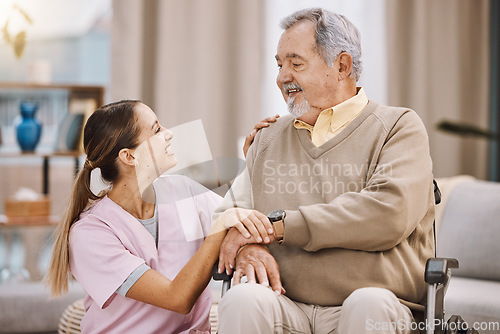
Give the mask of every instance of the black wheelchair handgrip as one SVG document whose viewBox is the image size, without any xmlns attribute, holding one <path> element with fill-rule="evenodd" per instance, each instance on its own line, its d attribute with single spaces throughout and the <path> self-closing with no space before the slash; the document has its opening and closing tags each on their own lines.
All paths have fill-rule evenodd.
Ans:
<svg viewBox="0 0 500 334">
<path fill-rule="evenodd" d="M 212 270 L 212 276 L 214 280 L 219 281 L 229 281 L 232 279 L 233 275 L 233 273 L 230 274 L 232 275 L 228 275 L 225 270 L 223 273 L 219 273 L 218 271 L 218 267 L 219 261 L 217 261 L 214 266 Z"/>
<path fill-rule="evenodd" d="M 448 269 L 457 268 L 459 267 L 459 263 L 457 259 L 451 258 L 431 258 L 427 260 L 425 272 L 425 282 L 430 283 L 428 284 L 445 283 L 448 279 Z"/>
</svg>

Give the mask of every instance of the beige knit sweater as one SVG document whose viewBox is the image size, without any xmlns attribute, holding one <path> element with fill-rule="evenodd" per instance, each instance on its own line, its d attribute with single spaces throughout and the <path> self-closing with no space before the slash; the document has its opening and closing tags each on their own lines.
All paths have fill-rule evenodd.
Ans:
<svg viewBox="0 0 500 334">
<path fill-rule="evenodd" d="M 419 309 L 425 298 L 424 270 L 426 261 L 434 252 L 432 225 L 434 217 L 433 176 L 427 133 L 421 120 L 413 110 L 383 106 L 371 101 L 365 109 L 335 137 L 318 148 L 313 145 L 306 130 L 294 129 L 292 116 L 282 117 L 274 124 L 258 133 L 248 153 L 247 163 L 252 185 L 254 208 L 266 214 L 275 209 L 286 209 L 284 243 L 271 245 L 269 249 L 279 264 L 282 281 L 289 297 L 294 300 L 317 305 L 340 305 L 351 292 L 361 287 L 380 287 L 388 289 L 413 309 Z"/>
</svg>

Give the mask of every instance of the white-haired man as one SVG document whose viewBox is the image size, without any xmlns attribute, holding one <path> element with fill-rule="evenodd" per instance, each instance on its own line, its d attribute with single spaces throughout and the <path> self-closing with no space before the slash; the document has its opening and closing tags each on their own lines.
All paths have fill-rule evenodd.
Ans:
<svg viewBox="0 0 500 334">
<path fill-rule="evenodd" d="M 283 33 L 278 44 L 276 58 L 279 69 L 277 82 L 292 115 L 282 117 L 274 124 L 258 132 L 247 156 L 247 173 L 237 179 L 219 212 L 233 205 L 252 207 L 268 216 L 276 231 L 268 245 L 252 244 L 239 248 L 249 241 L 230 231 L 221 250 L 221 270 L 236 268 L 234 280 L 237 284 L 245 274 L 250 283 L 235 285 L 222 300 L 219 306 L 219 333 L 409 333 L 413 327 L 414 315 L 422 312 L 425 295 L 424 270 L 426 259 L 433 256 L 434 248 L 432 231 L 434 215 L 433 176 L 427 135 L 423 124 L 417 114 L 409 109 L 384 106 L 368 100 L 363 89 L 355 85 L 362 70 L 359 32 L 345 17 L 322 9 L 306 9 L 293 14 L 282 21 Z"/>
</svg>

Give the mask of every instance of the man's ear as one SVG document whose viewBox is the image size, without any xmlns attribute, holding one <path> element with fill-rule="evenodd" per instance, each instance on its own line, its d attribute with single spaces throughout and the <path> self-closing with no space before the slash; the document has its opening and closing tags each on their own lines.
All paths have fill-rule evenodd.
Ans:
<svg viewBox="0 0 500 334">
<path fill-rule="evenodd" d="M 349 53 L 345 52 L 341 52 L 337 59 L 338 63 L 339 77 L 339 81 L 349 77 L 351 73 L 353 64 L 352 56 Z"/>
<path fill-rule="evenodd" d="M 137 164 L 137 160 L 135 156 L 134 157 L 134 153 L 138 153 L 130 149 L 126 148 L 119 150 L 118 158 L 124 165 L 131 166 L 136 166 Z"/>
</svg>

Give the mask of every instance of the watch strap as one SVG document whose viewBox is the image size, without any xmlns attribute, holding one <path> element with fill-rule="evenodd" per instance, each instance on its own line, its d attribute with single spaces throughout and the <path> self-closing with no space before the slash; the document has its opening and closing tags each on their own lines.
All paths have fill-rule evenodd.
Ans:
<svg viewBox="0 0 500 334">
<path fill-rule="evenodd" d="M 278 220 L 273 222 L 272 222 L 275 234 L 275 236 L 278 240 L 282 240 L 284 236 L 284 221 L 282 220 Z"/>
<path fill-rule="evenodd" d="M 273 226 L 274 232 L 274 234 L 277 240 L 282 241 L 284 237 L 284 220 L 286 216 L 286 211 L 281 209 L 277 209 L 279 210 L 274 210 L 270 212 L 267 216 L 269 220 Z"/>
</svg>

